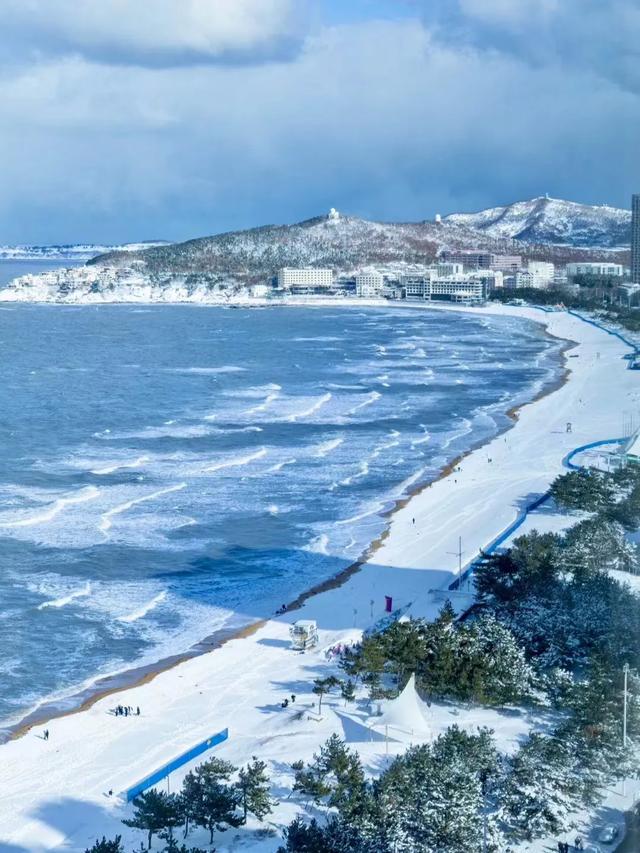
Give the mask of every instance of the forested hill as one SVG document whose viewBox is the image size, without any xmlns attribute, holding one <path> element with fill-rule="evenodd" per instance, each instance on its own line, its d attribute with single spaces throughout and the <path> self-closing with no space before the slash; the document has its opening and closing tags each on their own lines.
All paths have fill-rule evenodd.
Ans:
<svg viewBox="0 0 640 853">
<path fill-rule="evenodd" d="M 489 228 L 473 227 L 450 216 L 441 222 L 391 223 L 375 222 L 335 213 L 290 225 L 269 225 L 252 229 L 225 233 L 134 252 L 112 252 L 93 259 L 90 263 L 114 267 L 129 266 L 136 260 L 144 272 L 185 274 L 207 272 L 248 278 L 274 274 L 279 268 L 287 266 L 325 266 L 340 270 L 351 270 L 363 265 L 399 261 L 422 263 L 435 258 L 443 249 L 481 249 L 498 252 L 513 252 L 530 257 L 553 260 L 561 264 L 569 260 L 593 257 L 603 251 L 582 247 L 531 242 L 497 234 Z M 624 261 L 625 251 L 610 254 Z"/>
</svg>

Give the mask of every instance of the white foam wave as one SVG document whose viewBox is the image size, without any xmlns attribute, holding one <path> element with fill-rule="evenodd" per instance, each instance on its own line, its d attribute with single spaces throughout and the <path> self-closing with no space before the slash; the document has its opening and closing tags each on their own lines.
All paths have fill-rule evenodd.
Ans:
<svg viewBox="0 0 640 853">
<path fill-rule="evenodd" d="M 157 607 L 160 603 L 166 599 L 167 591 L 164 590 L 138 609 L 126 615 L 118 617 L 118 621 L 125 623 L 132 623 L 137 621 L 145 616 Z"/>
<path fill-rule="evenodd" d="M 329 555 L 328 547 L 329 543 L 329 537 L 324 533 L 312 540 L 309 544 L 305 546 L 303 550 L 324 555 Z"/>
<path fill-rule="evenodd" d="M 168 372 L 188 375 L 212 375 L 245 372 L 246 368 L 234 365 L 225 365 L 227 366 L 211 367 L 200 367 L 178 368 L 172 368 L 168 370 Z"/>
<path fill-rule="evenodd" d="M 41 603 L 36 609 L 41 610 L 48 608 L 61 608 L 77 599 L 91 595 L 91 586 L 90 582 L 87 582 L 84 587 L 65 596 Z"/>
<path fill-rule="evenodd" d="M 276 390 L 268 394 L 261 404 L 250 408 L 242 414 L 251 415 L 265 410 L 280 396 L 279 391 Z"/>
<path fill-rule="evenodd" d="M 367 397 L 364 401 L 358 404 L 353 408 L 347 412 L 347 415 L 353 415 L 360 410 L 371 405 L 383 396 L 381 393 L 376 391 L 372 391 Z"/>
<path fill-rule="evenodd" d="M 285 419 L 289 422 L 294 422 L 302 418 L 310 417 L 332 399 L 332 394 L 329 392 L 316 400 L 312 406 L 305 410 L 290 415 Z"/>
<path fill-rule="evenodd" d="M 360 464 L 358 471 L 352 475 L 340 481 L 339 485 L 346 486 L 351 485 L 355 481 L 364 477 L 369 473 L 369 466 L 367 461 L 365 461 Z"/>
<path fill-rule="evenodd" d="M 268 452 L 266 448 L 261 448 L 261 449 L 247 456 L 230 459 L 223 461 L 207 467 L 204 470 L 205 473 L 211 473 L 230 468 L 243 466 L 249 464 L 249 463 L 265 456 Z"/>
<path fill-rule="evenodd" d="M 279 472 L 281 470 L 286 466 L 294 464 L 298 461 L 296 458 L 291 458 L 278 463 L 266 470 L 266 474 Z"/>
<path fill-rule="evenodd" d="M 140 467 L 150 460 L 148 456 L 141 456 L 136 459 L 129 462 L 114 463 L 113 465 L 99 469 L 92 469 L 90 473 L 97 475 L 108 475 L 122 469 L 134 469 Z"/>
<path fill-rule="evenodd" d="M 315 447 L 313 455 L 317 458 L 321 458 L 326 456 L 342 444 L 344 443 L 344 438 L 341 437 L 321 443 Z"/>
<path fill-rule="evenodd" d="M 170 493 L 184 489 L 188 485 L 185 483 L 181 483 L 126 502 L 115 507 L 105 513 L 101 516 L 101 520 L 98 526 L 101 531 L 105 534 L 112 526 L 112 517 L 123 513 L 137 505 L 152 500 Z"/>
<path fill-rule="evenodd" d="M 17 528 L 34 526 L 52 521 L 62 512 L 68 507 L 95 499 L 100 494 L 100 490 L 93 486 L 84 488 L 76 495 L 57 499 L 48 509 L 38 515 L 32 516 L 14 521 L 0 523 L 0 527 L 5 528 Z"/>
<path fill-rule="evenodd" d="M 384 504 L 380 503 L 376 503 L 374 506 L 352 517 L 336 522 L 336 525 L 345 526 L 343 525 L 351 524 L 377 514 L 384 509 Z"/>
<path fill-rule="evenodd" d="M 426 468 L 422 468 L 409 477 L 404 481 L 400 485 L 398 490 L 400 494 L 405 494 L 408 489 L 417 482 L 423 477 L 427 469 Z"/>
<path fill-rule="evenodd" d="M 423 444 L 428 443 L 431 439 L 431 435 L 423 425 L 423 437 L 419 438 L 412 441 L 411 446 L 412 449 Z"/>
</svg>

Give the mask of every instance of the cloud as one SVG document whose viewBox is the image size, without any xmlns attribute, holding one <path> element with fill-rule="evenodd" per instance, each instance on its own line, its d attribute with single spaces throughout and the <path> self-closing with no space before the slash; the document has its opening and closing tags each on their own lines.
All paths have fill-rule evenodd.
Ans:
<svg viewBox="0 0 640 853">
<path fill-rule="evenodd" d="M 459 47 L 469 46 L 481 52 L 495 51 L 508 54 L 535 67 L 552 65 L 580 68 L 611 80 L 632 91 L 640 91 L 640 0 L 525 0 L 418 0 L 426 24 L 442 42 Z"/>
<path fill-rule="evenodd" d="M 309 0 L 80 0 L 2 0 L 0 7 L 0 54 L 4 59 L 22 63 L 54 57 L 77 56 L 93 62 L 158 68 L 203 64 L 256 64 L 276 60 L 289 60 L 299 51 L 308 19 Z"/>
<path fill-rule="evenodd" d="M 165 238 L 181 239 L 272 222 L 292 222 L 327 211 L 331 206 L 367 218 L 393 220 L 421 219 L 458 210 L 471 210 L 545 193 L 581 201 L 627 205 L 632 185 L 640 185 L 640 163 L 636 155 L 640 124 L 636 97 L 607 80 L 577 68 L 525 63 L 508 51 L 464 49 L 432 36 L 419 20 L 362 22 L 323 28 L 309 38 L 303 51 L 290 64 L 189 66 L 162 69 L 96 64 L 77 57 L 38 63 L 0 81 L 0 185 L 0 243 Z"/>
</svg>

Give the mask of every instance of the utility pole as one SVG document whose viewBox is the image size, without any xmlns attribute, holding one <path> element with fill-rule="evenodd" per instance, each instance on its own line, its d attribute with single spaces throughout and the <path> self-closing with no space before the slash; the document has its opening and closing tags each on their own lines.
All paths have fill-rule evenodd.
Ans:
<svg viewBox="0 0 640 853">
<path fill-rule="evenodd" d="M 623 699 L 623 747 L 627 747 L 627 712 L 628 690 L 628 682 L 629 666 L 626 662 L 623 667 L 624 680 Z"/>
<path fill-rule="evenodd" d="M 462 572 L 462 558 L 463 554 L 462 543 L 462 538 L 463 537 L 459 536 L 458 550 L 454 552 L 448 552 L 448 554 L 458 557 L 458 589 L 460 589 L 460 584 Z"/>
</svg>

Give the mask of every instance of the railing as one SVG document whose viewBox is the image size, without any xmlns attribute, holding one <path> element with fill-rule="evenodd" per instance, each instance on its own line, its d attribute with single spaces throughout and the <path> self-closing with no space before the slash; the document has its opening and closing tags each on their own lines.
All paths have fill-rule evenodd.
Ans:
<svg viewBox="0 0 640 853">
<path fill-rule="evenodd" d="M 227 740 L 229 735 L 228 728 L 226 728 L 203 741 L 156 770 L 148 776 L 138 782 L 125 791 L 126 801 L 130 802 L 141 793 L 169 776 L 170 773 L 178 769 L 210 749 Z"/>
</svg>

